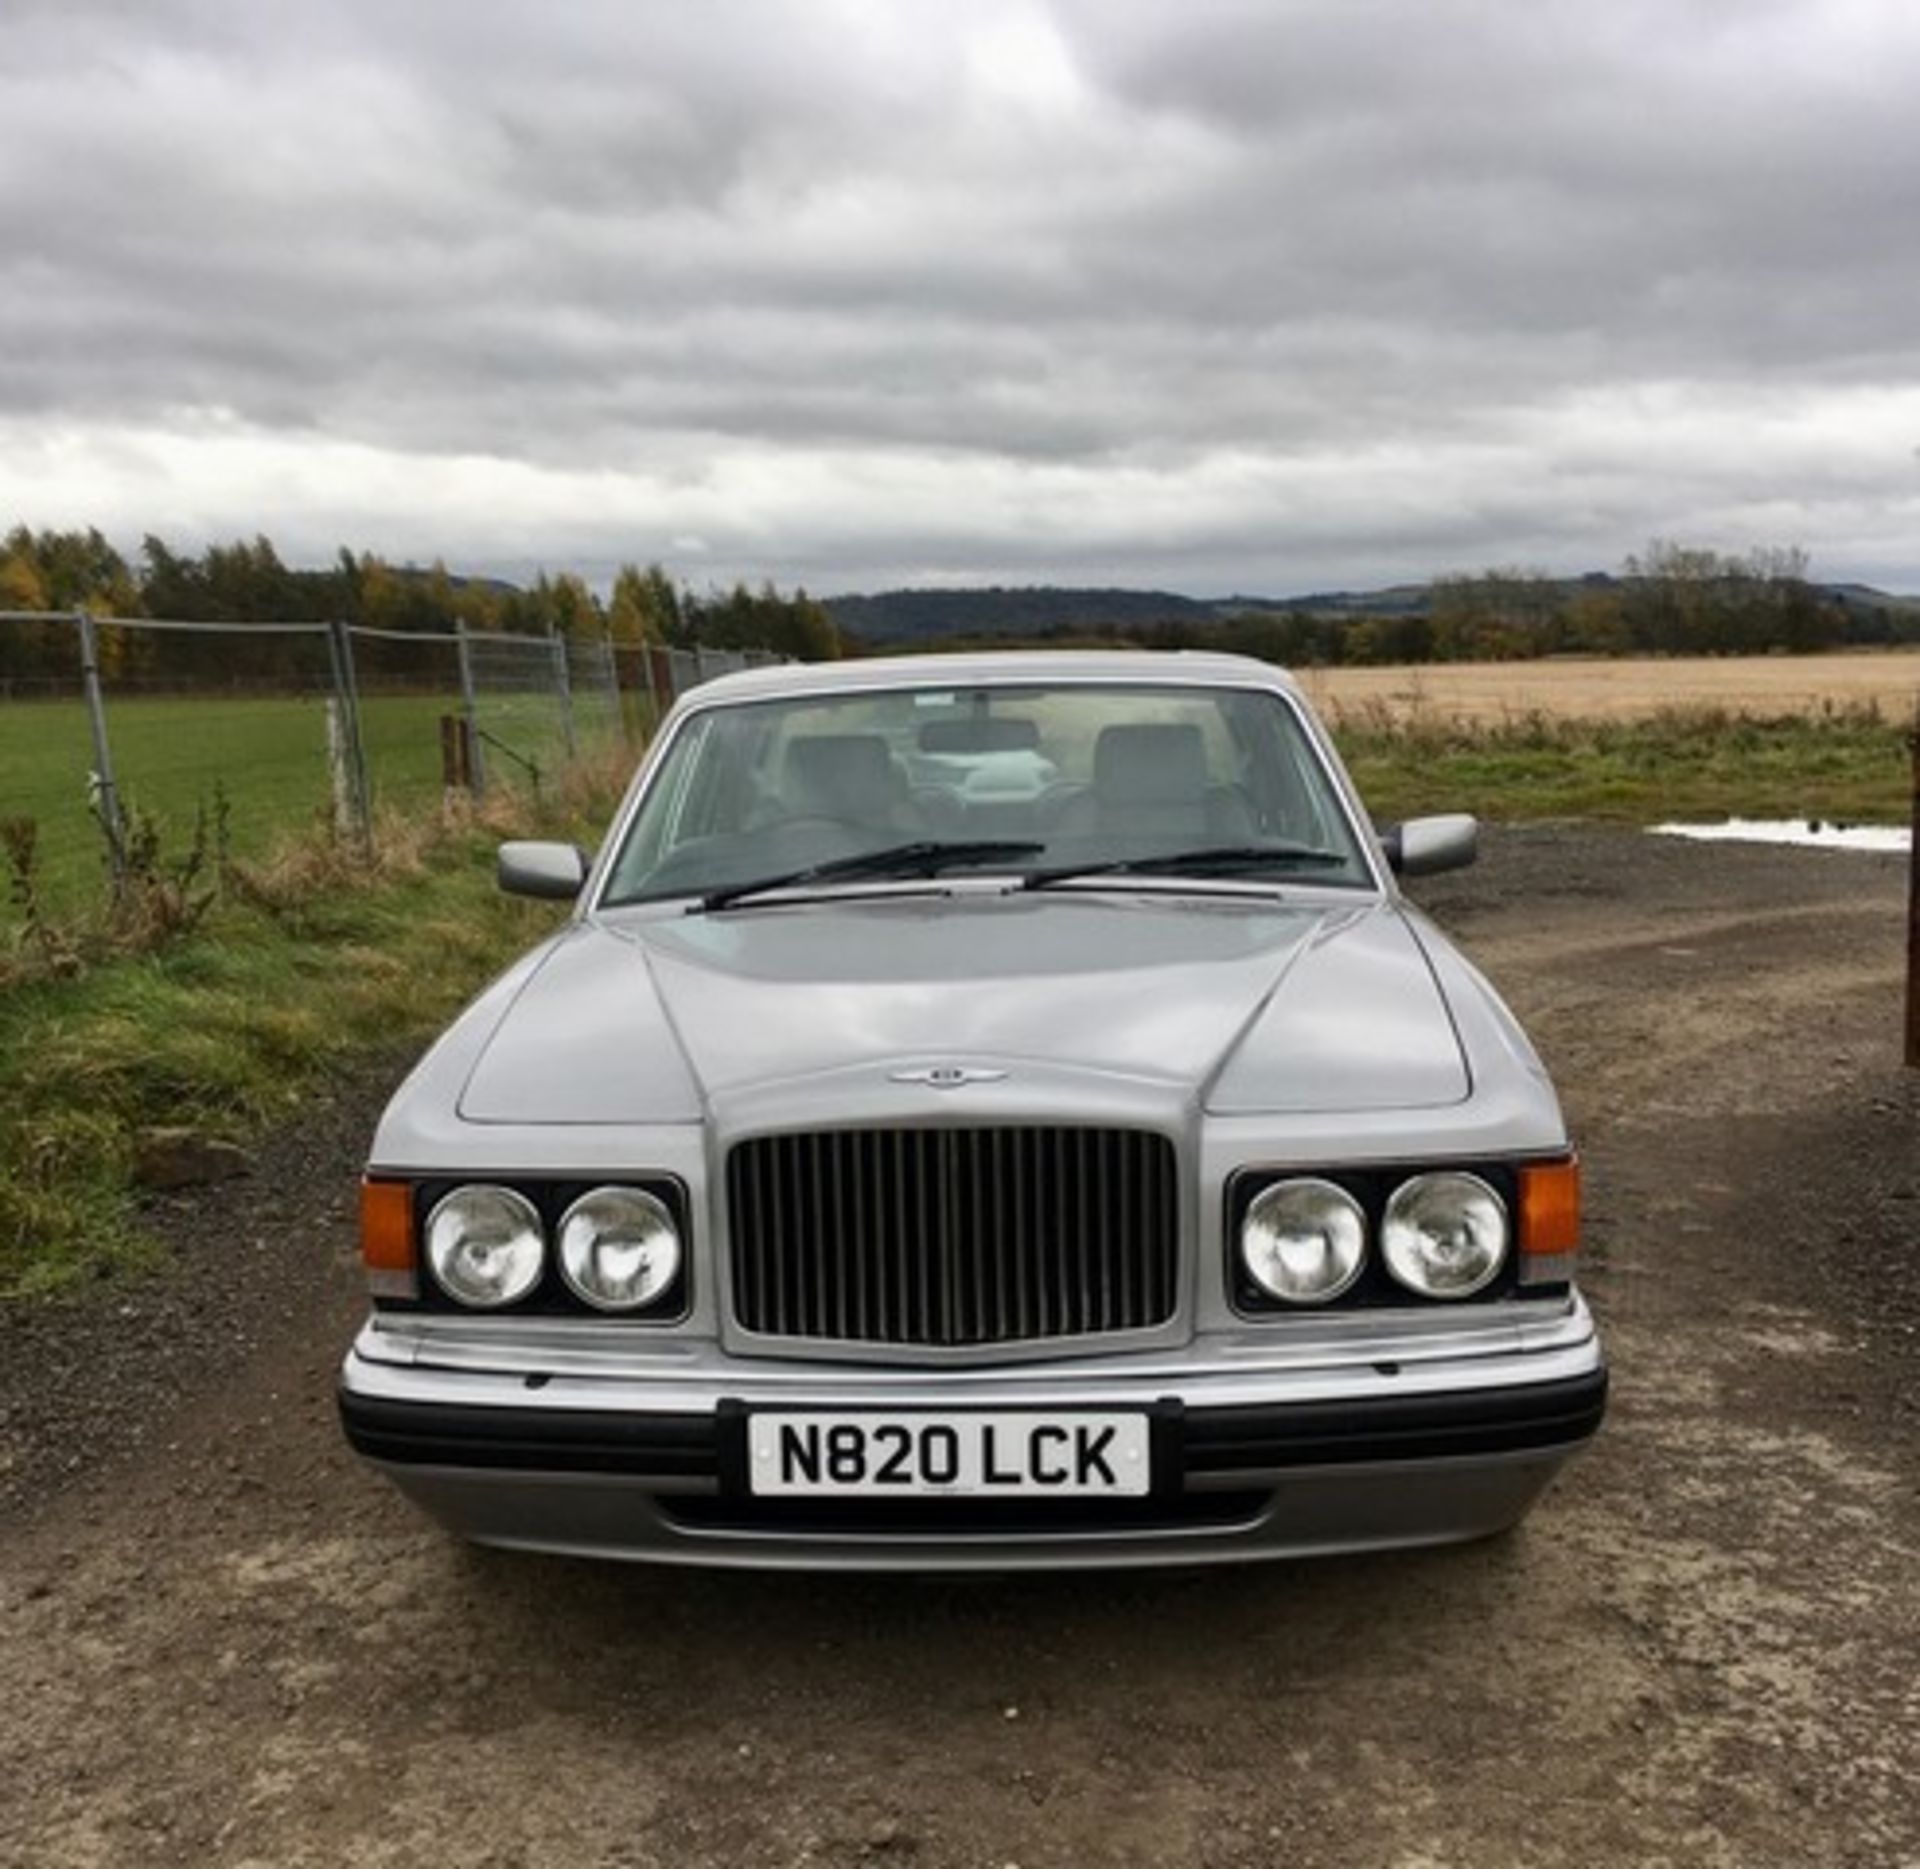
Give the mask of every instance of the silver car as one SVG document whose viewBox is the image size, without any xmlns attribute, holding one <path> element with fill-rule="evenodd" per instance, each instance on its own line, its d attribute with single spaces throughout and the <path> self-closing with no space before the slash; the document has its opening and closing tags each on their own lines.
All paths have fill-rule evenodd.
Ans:
<svg viewBox="0 0 1920 1869">
<path fill-rule="evenodd" d="M 1574 1284 L 1579 1169 L 1543 1066 L 1493 989 L 1401 895 L 1394 877 L 1471 861 L 1472 819 L 1426 818 L 1377 833 L 1297 685 L 1270 666 L 1222 656 L 1119 653 L 927 657 L 751 671 L 699 687 L 667 719 L 595 860 L 566 845 L 505 845 L 503 887 L 575 902 L 571 919 L 472 1002 L 399 1090 L 380 1124 L 363 1189 L 363 1249 L 373 1310 L 345 1360 L 339 1402 L 350 1442 L 436 1519 L 487 1544 L 700 1564 L 937 1570 L 1190 1563 L 1469 1540 L 1511 1526 L 1603 1417 L 1607 1374 L 1591 1317 Z"/>
</svg>

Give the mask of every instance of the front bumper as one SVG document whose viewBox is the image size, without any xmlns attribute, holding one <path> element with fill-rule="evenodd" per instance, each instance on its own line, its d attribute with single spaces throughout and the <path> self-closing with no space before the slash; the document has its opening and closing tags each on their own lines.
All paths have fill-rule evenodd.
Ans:
<svg viewBox="0 0 1920 1869">
<path fill-rule="evenodd" d="M 901 1570 L 1009 1569 L 1206 1562 L 1449 1542 L 1486 1535 L 1516 1522 L 1565 1459 L 1593 1436 L 1604 1413 L 1608 1377 L 1589 1315 L 1575 1296 L 1549 1314 L 1415 1339 L 1347 1335 L 1310 1347 L 1257 1332 L 1197 1341 L 1182 1352 L 940 1372 L 750 1362 L 675 1344 L 643 1370 L 600 1371 L 591 1357 L 567 1357 L 568 1373 L 488 1369 L 470 1341 L 398 1346 L 371 1324 L 346 1359 L 338 1398 L 348 1440 L 418 1504 L 458 1533 L 491 1545 L 711 1565 Z M 741 1482 L 748 1410 L 798 1405 L 812 1409 L 1139 1408 L 1153 1420 L 1154 1488 L 1147 1498 L 1124 1500 L 755 1500 Z"/>
</svg>

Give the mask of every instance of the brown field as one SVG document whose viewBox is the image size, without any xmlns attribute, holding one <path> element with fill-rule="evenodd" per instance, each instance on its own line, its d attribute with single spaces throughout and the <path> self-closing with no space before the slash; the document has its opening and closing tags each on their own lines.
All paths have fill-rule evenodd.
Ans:
<svg viewBox="0 0 1920 1869">
<path fill-rule="evenodd" d="M 1673 707 L 1712 707 L 1761 716 L 1819 712 L 1824 707 L 1875 704 L 1887 715 L 1908 715 L 1920 699 L 1920 649 L 1789 657 L 1699 658 L 1569 658 L 1521 662 L 1406 665 L 1299 670 L 1299 677 L 1316 705 L 1333 714 L 1384 707 L 1397 715 L 1420 713 L 1488 720 L 1536 711 L 1567 718 L 1635 718 Z"/>
</svg>

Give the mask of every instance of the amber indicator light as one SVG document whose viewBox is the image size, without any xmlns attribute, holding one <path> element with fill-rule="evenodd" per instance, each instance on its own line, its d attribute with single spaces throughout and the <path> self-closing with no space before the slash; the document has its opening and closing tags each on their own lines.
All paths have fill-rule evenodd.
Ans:
<svg viewBox="0 0 1920 1869">
<path fill-rule="evenodd" d="M 412 1190 L 408 1183 L 365 1178 L 361 1185 L 360 1214 L 361 1252 L 364 1266 L 370 1271 L 413 1273 L 416 1267 Z"/>
<path fill-rule="evenodd" d="M 1520 1248 L 1527 1255 L 1550 1255 L 1577 1251 L 1580 1225 L 1580 1166 L 1577 1156 L 1562 1161 L 1523 1165 L 1519 1170 Z"/>
</svg>

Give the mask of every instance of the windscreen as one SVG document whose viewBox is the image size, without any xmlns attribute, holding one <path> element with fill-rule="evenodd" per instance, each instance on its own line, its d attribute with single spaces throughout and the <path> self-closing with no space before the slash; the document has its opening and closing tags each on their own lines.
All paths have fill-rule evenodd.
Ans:
<svg viewBox="0 0 1920 1869">
<path fill-rule="evenodd" d="M 1278 694 L 1254 689 L 1075 684 L 1010 687 L 916 687 L 752 702 L 700 711 L 678 732 L 620 846 L 603 900 L 609 906 L 739 887 L 762 878 L 911 843 L 999 843 L 1032 847 L 993 859 L 990 872 L 1199 858 L 1184 874 L 1206 874 L 1205 852 L 1237 852 L 1220 873 L 1259 881 L 1263 851 L 1295 881 L 1368 888 L 1372 881 L 1329 774 L 1292 708 Z"/>
</svg>

